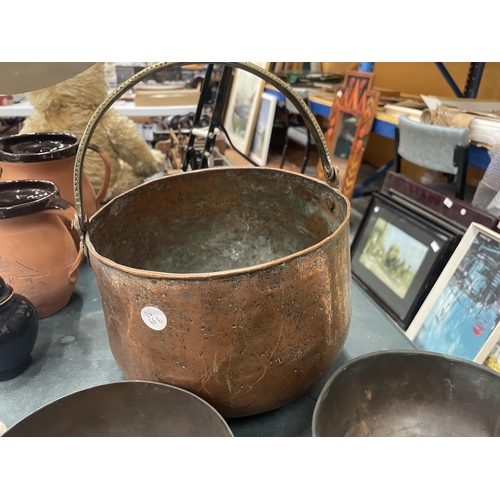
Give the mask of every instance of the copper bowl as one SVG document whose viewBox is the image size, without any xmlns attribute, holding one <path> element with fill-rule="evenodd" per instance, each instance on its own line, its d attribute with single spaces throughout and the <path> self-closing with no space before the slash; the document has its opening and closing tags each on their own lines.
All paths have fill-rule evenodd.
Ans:
<svg viewBox="0 0 500 500">
<path fill-rule="evenodd" d="M 338 369 L 327 382 L 318 399 L 313 416 L 313 437 L 361 437 L 365 436 L 382 437 L 475 437 L 500 435 L 500 375 L 481 365 L 453 357 L 433 353 L 414 351 L 381 351 L 356 358 Z"/>
<path fill-rule="evenodd" d="M 160 383 L 137 381 L 124 381 L 92 387 L 69 395 L 57 400 L 38 410 L 16 424 L 3 435 L 3 437 L 233 437 L 231 430 L 219 413 L 201 398 L 183 389 Z"/>
</svg>

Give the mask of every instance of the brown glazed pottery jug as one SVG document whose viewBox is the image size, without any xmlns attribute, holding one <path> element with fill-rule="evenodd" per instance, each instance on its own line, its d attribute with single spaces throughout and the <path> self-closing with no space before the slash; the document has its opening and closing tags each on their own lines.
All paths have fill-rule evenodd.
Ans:
<svg viewBox="0 0 500 500">
<path fill-rule="evenodd" d="M 61 198 L 75 207 L 73 183 L 73 170 L 76 153 L 80 141 L 75 135 L 64 133 L 28 133 L 0 138 L 0 168 L 3 168 L 2 181 L 27 179 L 42 180 L 48 180 L 56 184 L 59 189 Z M 109 184 L 111 169 L 108 155 L 97 146 L 92 144 L 88 148 L 97 152 L 102 158 L 105 169 L 105 178 L 100 191 L 96 194 L 90 181 L 84 174 L 82 180 L 86 216 L 91 217 L 98 209 Z M 72 231 L 73 238 L 79 246 L 79 238 L 76 231 Z"/>
<path fill-rule="evenodd" d="M 60 198 L 57 186 L 49 181 L 27 180 L 0 182 L 0 272 L 6 283 L 34 304 L 40 319 L 60 311 L 69 301 L 74 289 L 78 275 L 78 270 L 83 258 L 83 253 L 75 248 L 74 240 L 62 220 L 70 222 L 74 219 L 75 209 Z"/>
</svg>

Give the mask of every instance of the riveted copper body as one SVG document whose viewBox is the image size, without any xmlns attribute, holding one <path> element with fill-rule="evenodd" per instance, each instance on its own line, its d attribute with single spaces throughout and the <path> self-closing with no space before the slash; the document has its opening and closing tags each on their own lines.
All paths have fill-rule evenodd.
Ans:
<svg viewBox="0 0 500 500">
<path fill-rule="evenodd" d="M 99 211 L 86 224 L 82 210 L 76 224 L 84 238 L 84 244 L 100 288 L 111 350 L 127 378 L 164 382 L 193 392 L 211 404 L 225 417 L 246 416 L 274 409 L 302 395 L 325 375 L 345 342 L 350 320 L 349 202 L 338 190 L 324 182 L 286 171 L 266 168 L 215 168 L 169 176 L 138 187 L 115 199 Z M 152 307 L 162 312 L 158 318 L 165 323 L 152 325 L 143 309 Z M 78 155 L 74 174 L 77 181 L 83 155 Z M 90 132 L 82 138 L 81 148 L 90 138 Z M 326 169 L 335 178 L 335 168 Z"/>
</svg>

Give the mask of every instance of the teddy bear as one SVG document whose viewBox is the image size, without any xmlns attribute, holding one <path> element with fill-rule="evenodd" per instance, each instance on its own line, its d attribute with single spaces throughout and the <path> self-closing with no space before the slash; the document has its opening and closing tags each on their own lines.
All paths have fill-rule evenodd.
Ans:
<svg viewBox="0 0 500 500">
<path fill-rule="evenodd" d="M 65 132 L 81 137 L 90 119 L 99 105 L 104 101 L 108 94 L 105 63 L 96 63 L 87 70 L 72 78 L 48 88 L 25 93 L 37 113 L 25 120 L 21 133 L 46 132 Z M 111 166 L 111 179 L 103 201 L 108 201 L 130 189 L 139 185 L 147 178 L 165 169 L 165 156 L 161 151 L 150 148 L 133 121 L 112 108 L 104 114 L 91 138 L 91 143 L 95 144 L 107 153 Z M 88 148 L 85 155 L 84 170 L 97 193 L 103 183 L 105 172 L 102 160 L 98 154 Z"/>
</svg>

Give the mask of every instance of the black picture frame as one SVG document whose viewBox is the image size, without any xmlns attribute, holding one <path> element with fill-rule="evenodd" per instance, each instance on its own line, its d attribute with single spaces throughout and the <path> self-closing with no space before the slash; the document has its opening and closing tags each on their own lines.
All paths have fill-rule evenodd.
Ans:
<svg viewBox="0 0 500 500">
<path fill-rule="evenodd" d="M 389 316 L 402 330 L 406 330 L 433 286 L 460 240 L 462 234 L 427 218 L 424 214 L 415 212 L 384 194 L 374 192 L 351 246 L 351 261 L 352 277 Z"/>
<path fill-rule="evenodd" d="M 407 204 L 411 204 L 413 209 L 417 207 L 422 210 L 438 219 L 442 222 L 446 222 L 465 233 L 472 223 L 478 223 L 500 234 L 500 218 L 494 216 L 488 212 L 454 197 L 450 198 L 445 194 L 396 172 L 389 171 L 386 175 L 380 192 L 399 201 L 403 200 Z"/>
</svg>

